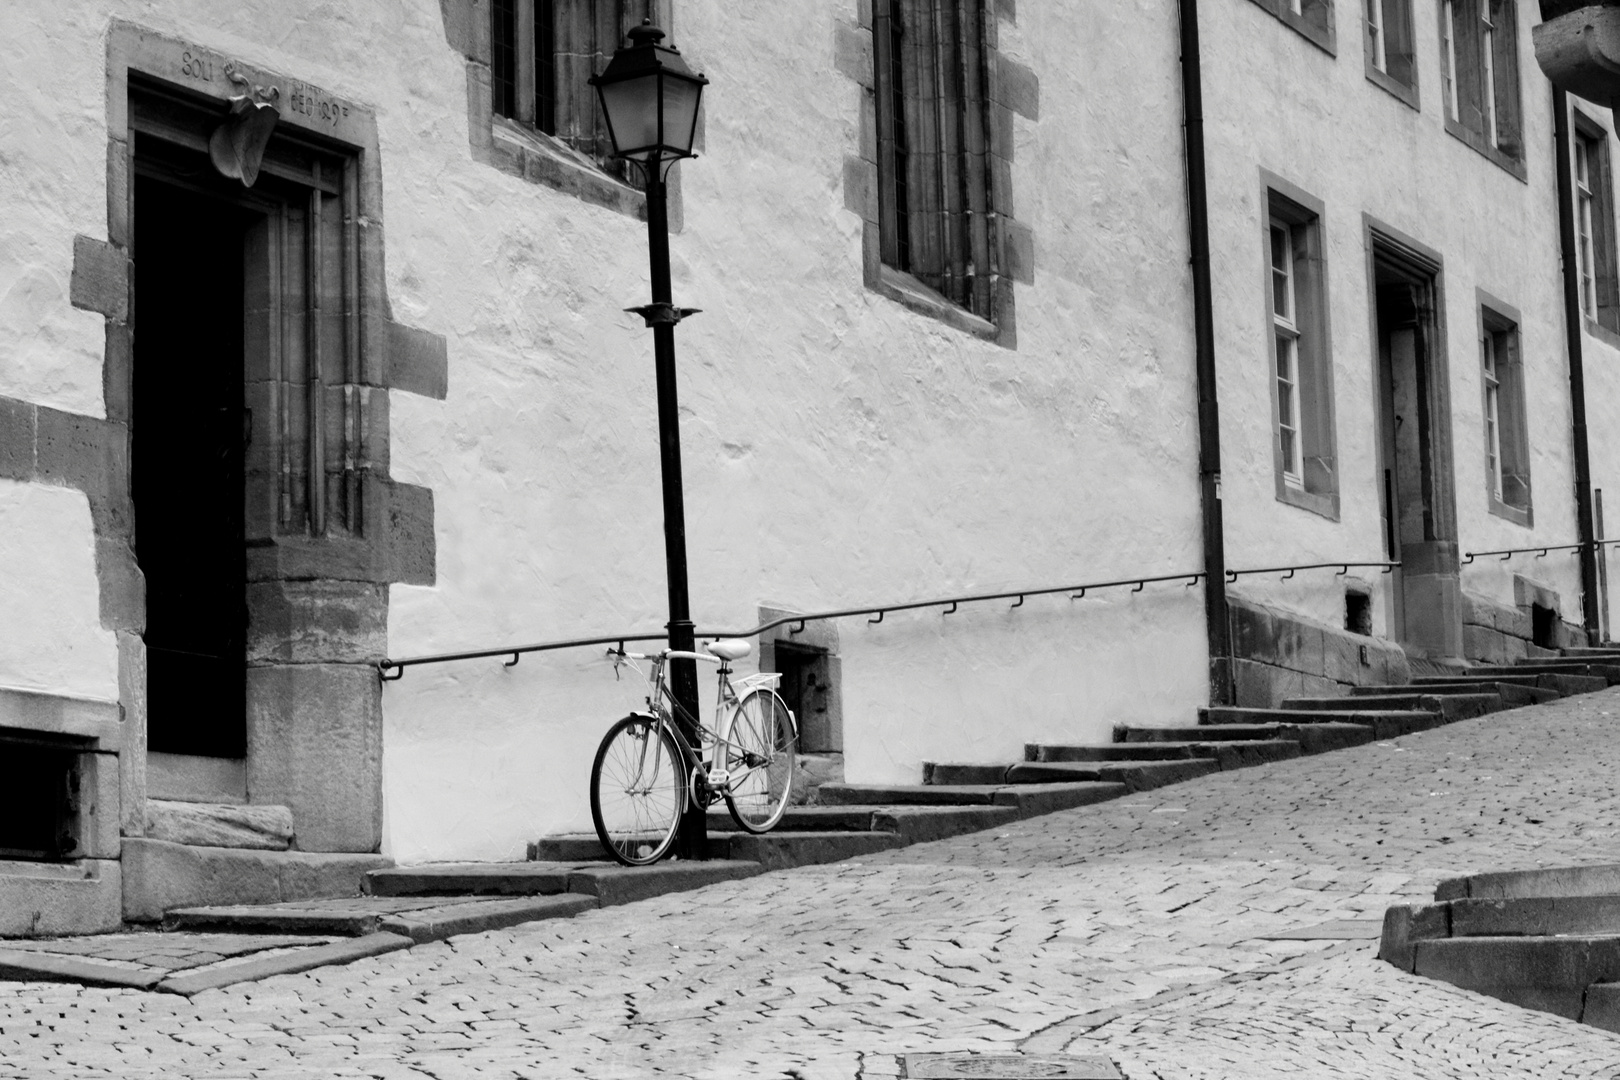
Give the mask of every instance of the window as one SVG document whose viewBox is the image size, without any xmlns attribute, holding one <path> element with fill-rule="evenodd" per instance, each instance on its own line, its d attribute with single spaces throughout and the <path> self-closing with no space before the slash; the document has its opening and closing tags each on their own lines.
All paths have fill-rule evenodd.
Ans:
<svg viewBox="0 0 1620 1080">
<path fill-rule="evenodd" d="M 953 304 L 990 323 L 998 319 L 997 215 L 993 211 L 990 138 L 989 67 L 984 41 L 985 21 L 995 16 L 984 0 L 958 0 L 950 5 L 927 0 L 874 0 L 875 87 L 878 125 L 879 226 L 883 265 L 907 274 Z"/>
<path fill-rule="evenodd" d="M 490 71 L 492 112 L 533 132 L 548 136 L 615 175 L 622 175 L 623 164 L 611 157 L 611 143 L 589 79 L 625 41 L 626 32 L 648 17 L 660 22 L 657 0 L 492 0 Z"/>
<path fill-rule="evenodd" d="M 1615 229 L 1612 180 L 1607 135 L 1603 128 L 1577 112 L 1573 139 L 1577 253 L 1580 300 L 1583 313 L 1595 326 L 1620 334 L 1620 281 L 1616 271 Z"/>
<path fill-rule="evenodd" d="M 1523 179 L 1522 117 L 1520 109 L 1517 36 L 1518 18 L 1515 0 L 1444 0 L 1440 6 L 1442 82 L 1447 130 Z"/>
<path fill-rule="evenodd" d="M 1332 0 L 1254 0 L 1258 5 L 1329 53 L 1334 53 L 1336 46 Z"/>
<path fill-rule="evenodd" d="M 1528 428 L 1525 416 L 1525 397 L 1517 314 L 1511 308 L 1481 295 L 1479 330 L 1482 394 L 1482 421 L 1487 498 L 1493 513 L 1529 526 L 1530 522 L 1531 494 L 1529 470 Z"/>
<path fill-rule="evenodd" d="M 1268 309 L 1274 397 L 1274 445 L 1278 498 L 1331 517 L 1337 517 L 1337 485 L 1333 461 L 1332 375 L 1328 347 L 1328 327 L 1319 204 L 1289 185 L 1278 191 L 1280 179 L 1268 177 L 1266 236 Z"/>
<path fill-rule="evenodd" d="M 1411 0 L 1364 0 L 1366 61 L 1368 78 L 1415 108 L 1418 104 L 1416 96 L 1416 68 L 1412 45 Z"/>
<path fill-rule="evenodd" d="M 1297 304 L 1294 228 L 1273 221 L 1270 234 L 1277 389 L 1278 433 L 1284 482 L 1295 489 L 1303 488 L 1303 469 L 1299 431 L 1298 363 L 1300 334 L 1296 320 Z"/>
</svg>

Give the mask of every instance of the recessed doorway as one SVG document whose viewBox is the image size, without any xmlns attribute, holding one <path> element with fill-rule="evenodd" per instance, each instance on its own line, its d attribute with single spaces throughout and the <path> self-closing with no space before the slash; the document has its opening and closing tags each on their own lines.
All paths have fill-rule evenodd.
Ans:
<svg viewBox="0 0 1620 1080">
<path fill-rule="evenodd" d="M 135 180 L 134 214 L 135 308 L 131 438 L 131 470 L 137 559 L 146 581 L 148 747 L 153 752 L 241 759 L 246 749 L 246 559 L 244 543 L 244 458 L 252 423 L 244 401 L 244 238 L 253 213 L 182 177 L 143 171 Z"/>
<path fill-rule="evenodd" d="M 1461 600 L 1450 429 L 1449 384 L 1439 303 L 1439 257 L 1373 230 L 1370 240 L 1379 405 L 1379 491 L 1387 558 L 1402 565 L 1391 575 L 1390 620 L 1393 636 L 1415 652 L 1436 658 L 1461 656 Z"/>
</svg>

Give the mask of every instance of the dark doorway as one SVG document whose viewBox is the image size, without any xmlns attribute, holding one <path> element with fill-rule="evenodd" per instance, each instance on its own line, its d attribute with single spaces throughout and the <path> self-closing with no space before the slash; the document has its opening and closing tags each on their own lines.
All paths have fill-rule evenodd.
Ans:
<svg viewBox="0 0 1620 1080">
<path fill-rule="evenodd" d="M 131 465 L 137 559 L 147 582 L 148 744 L 151 751 L 218 757 L 245 755 L 246 630 L 243 466 L 250 419 L 244 404 L 244 235 L 250 212 L 201 191 L 143 174 L 135 182 L 135 304 Z"/>
<path fill-rule="evenodd" d="M 1394 247 L 1385 248 L 1374 240 L 1373 261 L 1380 412 L 1380 476 L 1384 531 L 1388 558 L 1402 564 L 1393 576 L 1393 631 L 1397 639 L 1428 656 L 1457 656 L 1461 647 L 1460 590 L 1450 446 L 1446 367 L 1437 310 L 1437 267 Z"/>
</svg>

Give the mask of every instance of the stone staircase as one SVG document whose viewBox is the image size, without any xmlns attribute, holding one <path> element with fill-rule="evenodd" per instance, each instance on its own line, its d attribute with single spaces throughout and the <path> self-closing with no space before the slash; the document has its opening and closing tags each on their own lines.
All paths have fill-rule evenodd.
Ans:
<svg viewBox="0 0 1620 1080">
<path fill-rule="evenodd" d="M 1605 648 L 1576 648 L 1509 666 L 1475 666 L 1452 673 L 1418 676 L 1409 684 L 1355 687 L 1344 696 L 1291 698 L 1277 708 L 1215 707 L 1198 709 L 1197 724 L 1183 727 L 1115 726 L 1113 742 L 1105 744 L 1027 744 L 1024 761 L 1005 763 L 924 763 L 922 785 L 823 784 L 815 795 L 822 804 L 842 807 L 902 804 L 938 807 L 967 804 L 1019 806 L 1023 817 L 1151 789 L 1218 771 L 1246 767 L 1393 738 L 1506 709 L 1535 704 L 1620 683 L 1620 646 Z"/>
<path fill-rule="evenodd" d="M 1119 725 L 1110 744 L 1028 744 L 1022 761 L 999 763 L 926 763 L 921 784 L 824 783 L 814 791 L 813 805 L 791 807 L 777 829 L 760 837 L 739 831 L 722 807 L 709 811 L 710 861 L 628 868 L 610 864 L 593 833 L 542 837 L 529 846 L 529 862 L 374 869 L 366 875 L 365 896 L 288 904 L 201 907 L 169 912 L 168 925 L 190 929 L 360 934 L 389 931 L 418 941 L 556 915 L 771 870 L 835 861 L 1008 824 L 1018 820 L 1113 799 L 1210 774 L 1383 740 L 1498 711 L 1620 684 L 1620 645 L 1610 650 L 1572 650 L 1510 667 L 1473 667 L 1464 672 L 1419 677 L 1407 685 L 1358 687 L 1348 696 L 1286 699 L 1279 708 L 1199 708 L 1196 725 L 1170 728 Z"/>
<path fill-rule="evenodd" d="M 1515 1004 L 1620 1033 L 1620 865 L 1600 865 L 1485 874 L 1441 881 L 1433 904 L 1395 906 L 1386 911 L 1378 956 L 1406 972 L 1443 981 Z"/>
</svg>

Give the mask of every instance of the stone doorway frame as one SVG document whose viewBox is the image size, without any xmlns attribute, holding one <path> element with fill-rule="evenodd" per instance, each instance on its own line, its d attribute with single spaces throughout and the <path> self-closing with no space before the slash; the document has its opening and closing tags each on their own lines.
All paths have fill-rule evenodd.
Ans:
<svg viewBox="0 0 1620 1080">
<path fill-rule="evenodd" d="M 266 542 L 250 552 L 249 581 L 256 592 L 250 676 L 248 785 L 250 801 L 291 806 L 303 851 L 375 852 L 381 837 L 381 707 L 375 661 L 384 656 L 389 583 L 433 584 L 435 560 L 432 492 L 388 477 L 388 391 L 405 390 L 440 399 L 447 393 L 447 351 L 442 336 L 393 323 L 384 287 L 381 168 L 375 114 L 369 107 L 223 52 L 114 19 L 107 34 L 108 240 L 75 237 L 72 303 L 106 315 L 105 418 L 39 415 L 36 428 L 62 428 L 74 451 L 70 484 L 89 494 L 96 540 L 103 626 L 117 633 L 124 735 L 119 765 L 121 833 L 133 839 L 146 832 L 144 584 L 134 558 L 128 451 L 131 416 L 133 157 L 130 81 L 163 84 L 215 106 L 223 119 L 227 99 L 242 91 L 225 76 L 226 65 L 255 84 L 278 86 L 282 94 L 279 127 L 345 150 L 355 163 L 352 214 L 358 236 L 356 297 L 357 371 L 348 392 L 363 400 L 366 510 L 356 536 Z"/>
<path fill-rule="evenodd" d="M 1397 467 L 1389 452 L 1396 433 L 1387 430 L 1383 393 L 1378 284 L 1381 263 L 1428 292 L 1429 314 L 1420 324 L 1426 391 L 1423 398 L 1428 428 L 1421 436 L 1420 452 L 1426 469 L 1425 540 L 1414 543 L 1400 540 L 1397 523 L 1384 522 L 1399 547 L 1401 566 L 1393 572 L 1388 597 L 1391 633 L 1411 652 L 1437 659 L 1462 657 L 1462 602 L 1449 364 L 1446 340 L 1446 298 L 1443 259 L 1439 252 L 1365 213 L 1363 223 L 1377 448 L 1374 478 L 1380 506 L 1397 496 L 1392 492 L 1386 497 L 1385 474 Z"/>
</svg>

